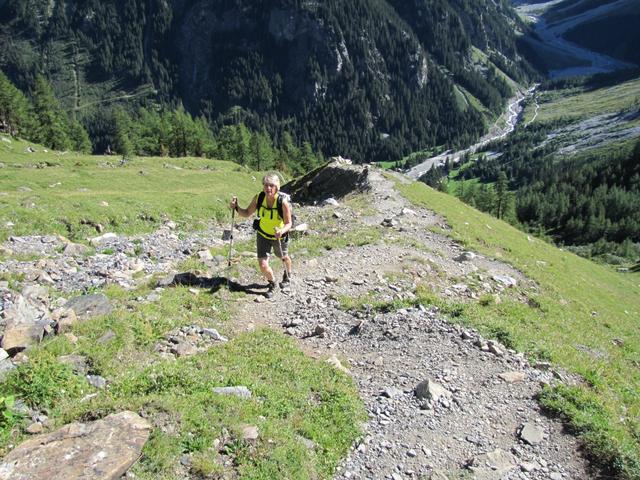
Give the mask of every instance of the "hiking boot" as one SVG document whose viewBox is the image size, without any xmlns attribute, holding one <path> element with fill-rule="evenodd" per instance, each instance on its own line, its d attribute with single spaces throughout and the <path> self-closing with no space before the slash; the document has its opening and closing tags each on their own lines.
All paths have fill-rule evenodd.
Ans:
<svg viewBox="0 0 640 480">
<path fill-rule="evenodd" d="M 265 293 L 265 297 L 269 299 L 273 297 L 275 289 L 275 282 L 269 282 L 267 292 Z"/>
<path fill-rule="evenodd" d="M 290 279 L 289 275 L 287 271 L 286 270 L 283 274 L 282 283 L 281 281 L 279 285 L 281 289 L 288 289 L 290 286 Z"/>
</svg>

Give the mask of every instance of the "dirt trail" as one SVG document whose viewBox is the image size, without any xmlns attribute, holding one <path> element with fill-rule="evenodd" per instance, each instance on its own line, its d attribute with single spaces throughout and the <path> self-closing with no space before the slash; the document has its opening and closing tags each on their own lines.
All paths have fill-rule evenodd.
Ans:
<svg viewBox="0 0 640 480">
<path fill-rule="evenodd" d="M 554 373 L 544 368 L 531 366 L 522 355 L 483 339 L 477 332 L 449 323 L 435 308 L 427 306 L 381 313 L 371 309 L 345 311 L 341 304 L 368 294 L 372 302 L 412 298 L 418 282 L 441 296 L 471 301 L 479 295 L 507 296 L 508 282 L 517 282 L 521 290 L 535 289 L 535 284 L 508 265 L 463 250 L 448 237 L 432 233 L 428 228 L 445 222 L 432 212 L 409 206 L 394 189 L 394 184 L 373 169 L 369 173 L 371 187 L 366 203 L 374 209 L 364 215 L 349 206 L 323 207 L 337 213 L 335 236 L 373 225 L 382 230 L 382 240 L 374 244 L 354 245 L 330 251 L 320 259 L 294 260 L 295 276 L 291 294 L 279 292 L 269 301 L 259 295 L 247 297 L 236 320 L 239 329 L 251 329 L 266 323 L 297 338 L 303 350 L 347 370 L 358 386 L 369 415 L 363 437 L 339 469 L 335 478 L 379 479 L 444 478 L 513 479 L 576 479 L 595 478 L 580 454 L 577 440 L 562 432 L 562 425 L 542 414 L 534 398 L 543 383 L 554 382 Z M 430 400 L 417 398 L 416 387 L 424 381 L 432 381 Z M 316 206 L 297 209 L 300 218 L 311 218 L 319 212 Z M 255 269 L 241 272 L 239 283 L 255 281 Z M 279 273 L 282 266 L 272 262 Z"/>
</svg>

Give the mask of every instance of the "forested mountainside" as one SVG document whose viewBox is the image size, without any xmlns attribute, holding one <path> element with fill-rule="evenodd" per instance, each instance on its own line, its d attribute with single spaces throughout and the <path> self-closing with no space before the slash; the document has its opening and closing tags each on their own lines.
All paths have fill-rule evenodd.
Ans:
<svg viewBox="0 0 640 480">
<path fill-rule="evenodd" d="M 566 79 L 547 82 L 525 109 L 524 120 L 510 136 L 486 144 L 473 153 L 464 154 L 459 165 L 446 165 L 429 172 L 422 180 L 433 186 L 441 186 L 479 209 L 505 219 L 527 231 L 544 236 L 580 255 L 618 265 L 637 264 L 640 256 L 640 113 L 638 93 L 640 89 L 640 70 L 629 70 L 615 73 L 579 79 Z"/>
<path fill-rule="evenodd" d="M 516 50 L 515 31 L 521 24 L 505 1 L 471 0 L 389 0 L 327 1 L 275 0 L 270 2 L 182 0 L 79 1 L 7 0 L 0 3 L 0 68 L 24 93 L 33 89 L 38 72 L 48 78 L 59 101 L 87 128 L 96 151 L 105 146 L 97 142 L 111 106 L 124 103 L 132 112 L 139 106 L 183 104 L 193 116 L 202 115 L 217 129 L 226 124 L 242 122 L 253 130 L 265 130 L 277 140 L 289 131 L 299 145 L 306 141 L 325 154 L 343 154 L 358 160 L 397 158 L 411 151 L 441 144 L 456 145 L 478 136 L 485 129 L 485 116 L 498 111 L 512 91 L 497 68 L 517 80 L 526 81 L 533 73 Z M 480 101 L 482 112 L 457 98 L 454 86 Z M 487 54 L 479 61 L 473 46 Z"/>
</svg>

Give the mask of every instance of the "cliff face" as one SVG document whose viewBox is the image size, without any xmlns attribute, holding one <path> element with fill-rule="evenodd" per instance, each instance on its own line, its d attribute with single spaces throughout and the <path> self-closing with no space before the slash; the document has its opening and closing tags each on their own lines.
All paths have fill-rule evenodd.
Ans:
<svg viewBox="0 0 640 480">
<path fill-rule="evenodd" d="M 305 102 L 316 102 L 328 88 L 325 82 L 314 81 L 309 70 L 310 59 L 317 61 L 319 66 L 331 76 L 339 75 L 345 62 L 351 61 L 342 36 L 310 11 L 302 11 L 289 8 L 256 9 L 244 10 L 239 8 L 221 9 L 205 0 L 195 2 L 184 9 L 174 28 L 176 39 L 176 56 L 179 61 L 180 95 L 192 108 L 198 108 L 200 102 L 209 100 L 228 108 L 247 101 L 258 109 L 265 110 L 274 105 L 293 104 L 288 106 L 289 111 Z M 259 72 L 251 71 L 255 66 Z"/>
<path fill-rule="evenodd" d="M 408 86 L 423 87 L 427 80 L 427 57 L 417 40 L 404 31 L 400 56 L 392 55 L 380 40 L 376 31 L 364 29 L 351 38 L 346 38 L 340 21 L 329 16 L 328 11 L 317 8 L 306 9 L 281 6 L 269 8 L 235 7 L 224 9 L 203 0 L 185 6 L 174 27 L 176 38 L 176 57 L 179 62 L 180 95 L 191 108 L 200 108 L 199 102 L 209 101 L 223 109 L 246 104 L 259 111 L 266 111 L 274 107 L 277 111 L 290 113 L 319 102 L 336 91 L 351 72 L 358 71 L 365 75 L 373 75 L 381 84 L 382 91 L 388 96 L 394 88 L 389 84 L 393 72 L 407 78 Z"/>
</svg>

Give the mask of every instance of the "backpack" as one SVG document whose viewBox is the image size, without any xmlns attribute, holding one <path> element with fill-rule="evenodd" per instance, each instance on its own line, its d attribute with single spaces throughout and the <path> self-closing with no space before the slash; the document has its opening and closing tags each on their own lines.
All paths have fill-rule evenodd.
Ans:
<svg viewBox="0 0 640 480">
<path fill-rule="evenodd" d="M 278 192 L 278 196 L 276 202 L 277 211 L 280 218 L 284 219 L 283 208 L 282 204 L 285 199 L 290 202 L 290 209 L 291 207 L 290 196 L 287 194 L 282 192 Z M 257 209 L 259 210 L 261 206 L 264 201 L 266 193 L 263 191 L 259 193 L 257 201 Z M 293 211 L 292 213 L 292 221 L 293 219 Z"/>
<path fill-rule="evenodd" d="M 291 199 L 289 194 L 282 192 L 278 192 L 278 196 L 276 200 L 276 206 L 278 214 L 280 218 L 284 219 L 283 208 L 283 201 L 288 200 L 291 213 L 292 225 L 291 229 L 294 227 L 296 222 L 296 218 L 293 212 L 293 208 L 291 203 Z M 256 207 L 258 212 L 264 201 L 266 195 L 264 191 L 261 191 L 258 196 Z M 256 231 L 259 225 L 259 218 L 255 218 L 253 226 Z"/>
</svg>

